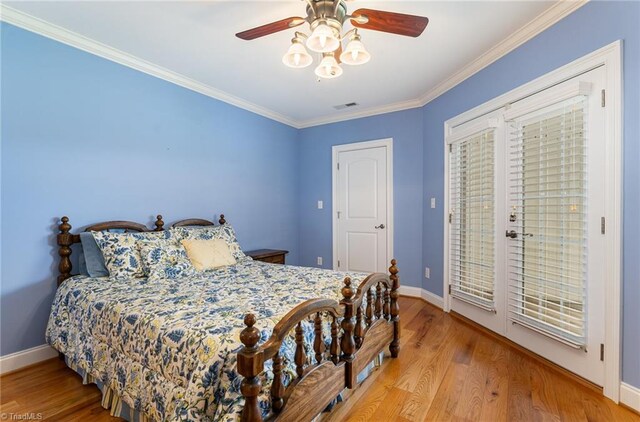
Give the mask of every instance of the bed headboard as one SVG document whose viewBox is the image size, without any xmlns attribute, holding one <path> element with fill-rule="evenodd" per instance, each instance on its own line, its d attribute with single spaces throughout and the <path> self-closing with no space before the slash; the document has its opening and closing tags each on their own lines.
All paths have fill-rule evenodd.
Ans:
<svg viewBox="0 0 640 422">
<path fill-rule="evenodd" d="M 71 247 L 73 244 L 80 243 L 80 235 L 71 233 L 72 227 L 67 216 L 63 216 L 58 227 L 59 231 L 57 235 L 58 254 L 61 258 L 58 266 L 59 274 L 57 278 L 58 287 L 65 280 L 72 276 L 72 264 L 70 258 L 72 251 Z M 127 232 L 145 232 L 160 231 L 164 230 L 164 223 L 162 215 L 157 215 L 155 220 L 153 229 L 149 229 L 146 225 L 129 221 L 110 221 L 93 224 L 85 228 L 84 232 L 95 231 L 108 231 L 115 230 Z M 215 224 L 209 220 L 194 218 L 177 221 L 170 226 L 173 227 L 198 226 L 210 226 Z M 226 222 L 223 214 L 220 214 L 219 224 L 223 226 Z"/>
</svg>

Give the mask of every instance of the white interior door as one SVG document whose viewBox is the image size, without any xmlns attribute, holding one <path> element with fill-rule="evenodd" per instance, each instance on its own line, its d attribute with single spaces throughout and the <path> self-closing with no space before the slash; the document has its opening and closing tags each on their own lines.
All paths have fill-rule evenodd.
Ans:
<svg viewBox="0 0 640 422">
<path fill-rule="evenodd" d="M 334 221 L 336 228 L 335 255 L 338 261 L 334 263 L 336 269 L 347 271 L 378 272 L 386 272 L 389 258 L 388 241 L 390 222 L 388 218 L 389 182 L 388 166 L 389 150 L 388 146 L 376 146 L 368 148 L 359 147 L 354 143 L 349 150 L 338 150 L 335 171 L 335 187 L 336 213 Z"/>
<path fill-rule="evenodd" d="M 507 107 L 454 128 L 447 140 L 450 146 L 448 169 L 449 224 L 448 233 L 448 271 L 450 308 L 596 384 L 603 385 L 605 372 L 600 349 L 604 346 L 604 289 L 606 277 L 603 262 L 606 238 L 602 222 L 605 215 L 606 146 L 604 116 L 600 95 L 604 82 L 604 69 L 598 68 L 515 102 Z"/>
</svg>

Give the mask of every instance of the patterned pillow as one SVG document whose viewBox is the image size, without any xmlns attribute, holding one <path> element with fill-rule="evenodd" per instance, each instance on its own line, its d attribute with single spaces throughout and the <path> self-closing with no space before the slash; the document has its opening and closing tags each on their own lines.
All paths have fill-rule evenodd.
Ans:
<svg viewBox="0 0 640 422">
<path fill-rule="evenodd" d="M 192 227 L 179 227 L 171 229 L 171 236 L 177 240 L 178 242 L 182 240 L 202 240 L 221 239 L 226 241 L 233 256 L 237 262 L 248 259 L 246 255 L 243 252 L 236 238 L 235 232 L 231 226 L 227 224 L 220 226 Z"/>
<path fill-rule="evenodd" d="M 101 250 L 105 260 L 105 264 L 109 272 L 110 279 L 118 280 L 143 277 L 145 275 L 141 262 L 141 258 L 136 243 L 142 240 L 166 238 L 170 236 L 170 232 L 119 233 L 115 232 L 100 231 L 102 232 L 91 232 Z"/>
<path fill-rule="evenodd" d="M 185 248 L 174 240 L 170 239 L 159 239 L 139 242 L 139 248 L 144 269 L 148 276 L 148 281 L 154 281 L 162 279 L 176 279 L 193 275 L 195 274 L 195 270 L 187 255 Z"/>
</svg>

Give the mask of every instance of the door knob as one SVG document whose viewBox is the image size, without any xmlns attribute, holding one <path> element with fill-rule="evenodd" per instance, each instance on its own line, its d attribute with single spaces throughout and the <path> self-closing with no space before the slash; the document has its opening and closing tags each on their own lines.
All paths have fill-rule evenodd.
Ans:
<svg viewBox="0 0 640 422">
<path fill-rule="evenodd" d="M 513 238 L 511 239 L 516 239 L 518 235 L 517 234 L 514 230 L 510 230 L 512 231 L 506 231 L 506 237 Z"/>
<path fill-rule="evenodd" d="M 380 224 L 380 225 L 373 227 L 376 229 L 384 229 L 385 227 L 385 225 L 384 224 Z"/>
</svg>

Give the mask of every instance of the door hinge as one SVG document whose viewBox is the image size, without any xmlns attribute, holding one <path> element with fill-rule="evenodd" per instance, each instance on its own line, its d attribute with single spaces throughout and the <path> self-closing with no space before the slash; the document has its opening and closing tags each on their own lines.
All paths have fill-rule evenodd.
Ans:
<svg viewBox="0 0 640 422">
<path fill-rule="evenodd" d="M 452 290 L 451 284 L 449 284 L 448 287 L 448 294 L 451 294 Z"/>
<path fill-rule="evenodd" d="M 339 269 L 340 267 L 341 263 L 340 265 L 340 260 L 338 260 L 337 265 Z"/>
<path fill-rule="evenodd" d="M 601 92 L 601 107 L 605 107 L 606 105 L 606 94 L 605 89 L 602 89 Z"/>
<path fill-rule="evenodd" d="M 600 360 L 603 361 L 604 361 L 604 355 L 605 351 L 604 344 L 601 344 L 600 347 Z"/>
<path fill-rule="evenodd" d="M 451 154 L 452 150 L 452 144 L 449 144 L 449 151 Z"/>
<path fill-rule="evenodd" d="M 342 212 L 338 211 L 337 212 L 337 219 L 340 219 L 340 213 Z"/>
<path fill-rule="evenodd" d="M 340 168 L 339 161 L 337 164 L 337 170 L 341 169 Z"/>
<path fill-rule="evenodd" d="M 449 213 L 448 222 L 451 224 L 452 223 L 453 213 Z"/>
<path fill-rule="evenodd" d="M 606 230 L 606 221 L 604 216 L 602 217 L 601 218 L 601 234 L 605 234 Z"/>
</svg>

